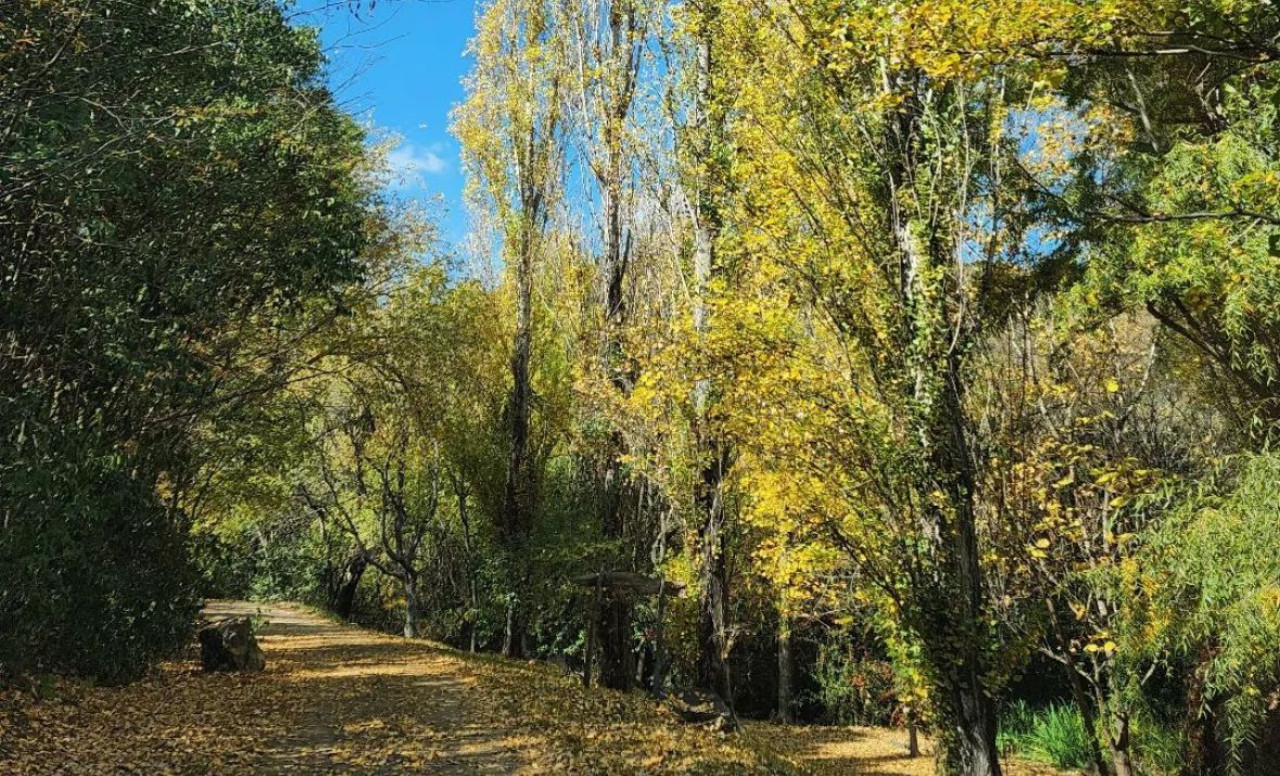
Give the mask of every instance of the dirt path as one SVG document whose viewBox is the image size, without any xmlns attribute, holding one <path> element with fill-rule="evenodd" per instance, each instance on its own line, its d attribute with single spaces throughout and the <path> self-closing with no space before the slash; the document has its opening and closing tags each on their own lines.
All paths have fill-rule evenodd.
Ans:
<svg viewBox="0 0 1280 776">
<path fill-rule="evenodd" d="M 165 665 L 157 676 L 127 687 L 91 689 L 20 713 L 7 731 L 15 743 L 7 748 L 0 734 L 0 773 L 8 754 L 29 773 L 88 774 L 190 774 L 425 773 L 506 774 L 532 770 L 538 743 L 495 725 L 492 699 L 472 690 L 478 678 L 450 651 L 332 622 L 296 605 L 214 601 L 205 610 L 210 618 L 251 615 L 265 623 L 258 634 L 269 668 L 260 675 L 203 674 L 192 660 Z"/>
<path fill-rule="evenodd" d="M 393 771 L 400 765 L 429 772 L 506 774 L 528 769 L 532 743 L 493 727 L 492 712 L 483 708 L 483 699 L 469 691 L 476 681 L 449 652 L 333 622 L 299 607 L 219 601 L 205 607 L 208 618 L 251 615 L 266 619 L 259 641 L 277 670 L 286 676 L 293 695 L 289 716 L 268 742 L 269 757 L 258 762 L 259 771 L 315 772 L 384 766 Z"/>
<path fill-rule="evenodd" d="M 258 636 L 267 658 L 267 670 L 260 674 L 206 674 L 199 669 L 196 653 L 164 665 L 148 679 L 122 688 L 94 688 L 65 683 L 40 702 L 24 694 L 0 694 L 0 774 L 87 776 L 122 774 L 217 776 L 344 773 L 349 774 L 751 774 L 837 773 L 864 776 L 913 776 L 931 771 L 928 759 L 907 760 L 896 731 L 754 726 L 739 736 L 726 736 L 683 724 L 642 695 L 584 690 L 553 667 L 464 654 L 424 641 L 411 641 L 337 623 L 296 605 L 214 601 L 205 610 L 211 618 L 252 615 L 264 622 Z"/>
</svg>

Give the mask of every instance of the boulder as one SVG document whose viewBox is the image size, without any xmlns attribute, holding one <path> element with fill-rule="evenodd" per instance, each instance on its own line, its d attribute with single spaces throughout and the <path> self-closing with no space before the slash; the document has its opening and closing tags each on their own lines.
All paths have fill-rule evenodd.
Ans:
<svg viewBox="0 0 1280 776">
<path fill-rule="evenodd" d="M 735 715 L 722 698 L 715 694 L 688 690 L 678 695 L 669 696 L 666 700 L 667 705 L 685 722 L 695 724 L 709 724 L 714 730 L 729 731 L 737 730 L 738 725 Z"/>
<path fill-rule="evenodd" d="M 249 617 L 227 619 L 204 626 L 198 632 L 201 649 L 201 659 L 205 671 L 262 671 L 265 667 L 265 657 L 255 638 Z"/>
</svg>

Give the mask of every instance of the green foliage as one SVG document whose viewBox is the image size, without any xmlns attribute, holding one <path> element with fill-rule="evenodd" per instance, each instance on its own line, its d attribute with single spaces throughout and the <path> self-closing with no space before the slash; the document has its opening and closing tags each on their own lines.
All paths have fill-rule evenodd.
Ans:
<svg viewBox="0 0 1280 776">
<path fill-rule="evenodd" d="M 1191 666 L 1189 698 L 1195 713 L 1212 714 L 1223 722 L 1233 762 L 1239 766 L 1267 716 L 1271 693 L 1280 685 L 1280 665 L 1274 658 L 1275 645 L 1280 639 L 1280 491 L 1280 456 L 1268 453 L 1241 458 L 1220 490 L 1212 487 L 1203 497 L 1186 501 L 1181 510 L 1151 537 L 1144 551 L 1141 590 L 1127 611 L 1128 646 L 1135 655 Z"/>
<path fill-rule="evenodd" d="M 828 719 L 835 724 L 868 726 L 892 724 L 899 710 L 895 673 L 893 667 L 889 662 L 871 657 L 840 642 L 821 645 L 814 671 L 818 697 Z"/>
<path fill-rule="evenodd" d="M 158 2 L 17 0 L 0 17 L 0 123 L 5 135 L 0 165 L 0 389 L 0 611 L 8 624 L 0 633 L 6 669 L 51 667 L 127 679 L 183 640 L 192 611 L 192 583 L 182 547 L 201 483 L 196 476 L 223 425 L 292 377 L 289 346 L 335 303 L 338 290 L 360 277 L 371 200 L 364 174 L 363 134 L 320 84 L 322 57 L 313 32 L 287 24 L 281 8 L 269 0 L 162 0 Z"/>
<path fill-rule="evenodd" d="M 338 561 L 346 545 L 326 547 L 320 537 L 299 520 L 274 526 L 268 536 L 247 531 L 238 534 L 197 532 L 190 538 L 191 553 L 200 577 L 200 592 L 203 597 L 240 598 L 255 600 L 294 600 L 316 605 L 326 605 L 323 572 Z"/>
<path fill-rule="evenodd" d="M 0 620 L 6 624 L 0 636 L 0 673 L 73 669 L 111 683 L 137 678 L 151 662 L 167 656 L 189 636 L 196 609 L 194 578 L 186 564 L 185 525 L 180 514 L 157 503 L 146 487 L 121 472 L 115 456 L 85 449 L 83 436 L 71 435 L 52 451 L 56 463 L 5 481 L 4 495 L 23 507 L 23 515 L 0 532 Z"/>
<path fill-rule="evenodd" d="M 1078 81 L 1092 88 L 1091 97 L 1117 101 L 1116 89 L 1140 90 L 1152 100 L 1143 110 L 1141 126 L 1130 127 L 1127 142 L 1080 160 L 1079 207 L 1095 211 L 1078 229 L 1091 245 L 1085 283 L 1079 290 L 1091 306 L 1112 310 L 1143 305 L 1194 348 L 1219 383 L 1214 398 L 1235 410 L 1251 432 L 1265 438 L 1280 415 L 1276 389 L 1280 366 L 1276 326 L 1280 300 L 1280 281 L 1272 245 L 1280 213 L 1280 158 L 1274 142 L 1280 85 L 1275 69 L 1262 58 L 1238 69 L 1212 57 L 1195 77 L 1171 78 L 1154 59 L 1122 70 L 1111 63 Z M 1187 3 L 1188 16 L 1176 22 L 1198 35 L 1228 34 L 1244 19 L 1258 39 L 1280 32 L 1280 19 L 1269 2 Z M 1213 81 L 1215 99 L 1203 102 L 1193 95 Z M 1082 198 L 1111 203 L 1100 213 Z"/>
<path fill-rule="evenodd" d="M 1024 701 L 1017 701 L 1005 709 L 1001 721 L 999 741 L 1001 751 L 1044 762 L 1059 768 L 1084 768 L 1091 764 L 1091 732 L 1086 729 L 1079 709 L 1069 704 L 1052 704 L 1040 709 L 1033 708 Z"/>
<path fill-rule="evenodd" d="M 1132 739 L 1132 748 L 1141 773 L 1156 776 L 1178 773 L 1186 763 L 1186 746 L 1185 735 L 1178 729 L 1177 725 L 1161 719 L 1149 712 L 1144 713 L 1140 710 L 1133 720 Z"/>
</svg>

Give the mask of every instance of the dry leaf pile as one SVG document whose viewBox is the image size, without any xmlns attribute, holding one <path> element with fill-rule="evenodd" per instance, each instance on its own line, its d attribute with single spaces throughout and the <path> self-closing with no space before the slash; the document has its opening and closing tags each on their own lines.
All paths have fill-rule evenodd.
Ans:
<svg viewBox="0 0 1280 776">
<path fill-rule="evenodd" d="M 733 737 L 681 724 L 675 716 L 642 696 L 583 689 L 555 667 L 467 655 L 427 642 L 411 641 L 334 623 L 299 606 L 213 602 L 210 615 L 252 614 L 268 621 L 259 636 L 269 664 L 262 674 L 204 674 L 195 656 L 163 665 L 148 679 L 122 688 L 91 688 L 64 681 L 41 699 L 11 690 L 0 695 L 0 774 L 98 776 L 108 774 L 256 775 L 326 773 L 395 774 L 777 774 L 834 772 L 909 776 L 929 773 L 930 759 L 906 760 L 898 732 L 755 725 Z"/>
</svg>

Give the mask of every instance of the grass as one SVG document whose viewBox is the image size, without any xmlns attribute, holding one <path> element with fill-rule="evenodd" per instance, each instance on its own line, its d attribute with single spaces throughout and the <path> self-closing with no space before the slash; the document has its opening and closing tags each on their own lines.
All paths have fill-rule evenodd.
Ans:
<svg viewBox="0 0 1280 776">
<path fill-rule="evenodd" d="M 1052 765 L 1058 768 L 1083 768 L 1090 764 L 1091 732 L 1086 729 L 1079 711 L 1073 704 L 1054 704 L 1038 709 L 1020 701 L 1008 707 L 1002 718 L 998 744 L 1003 752 Z"/>
</svg>

